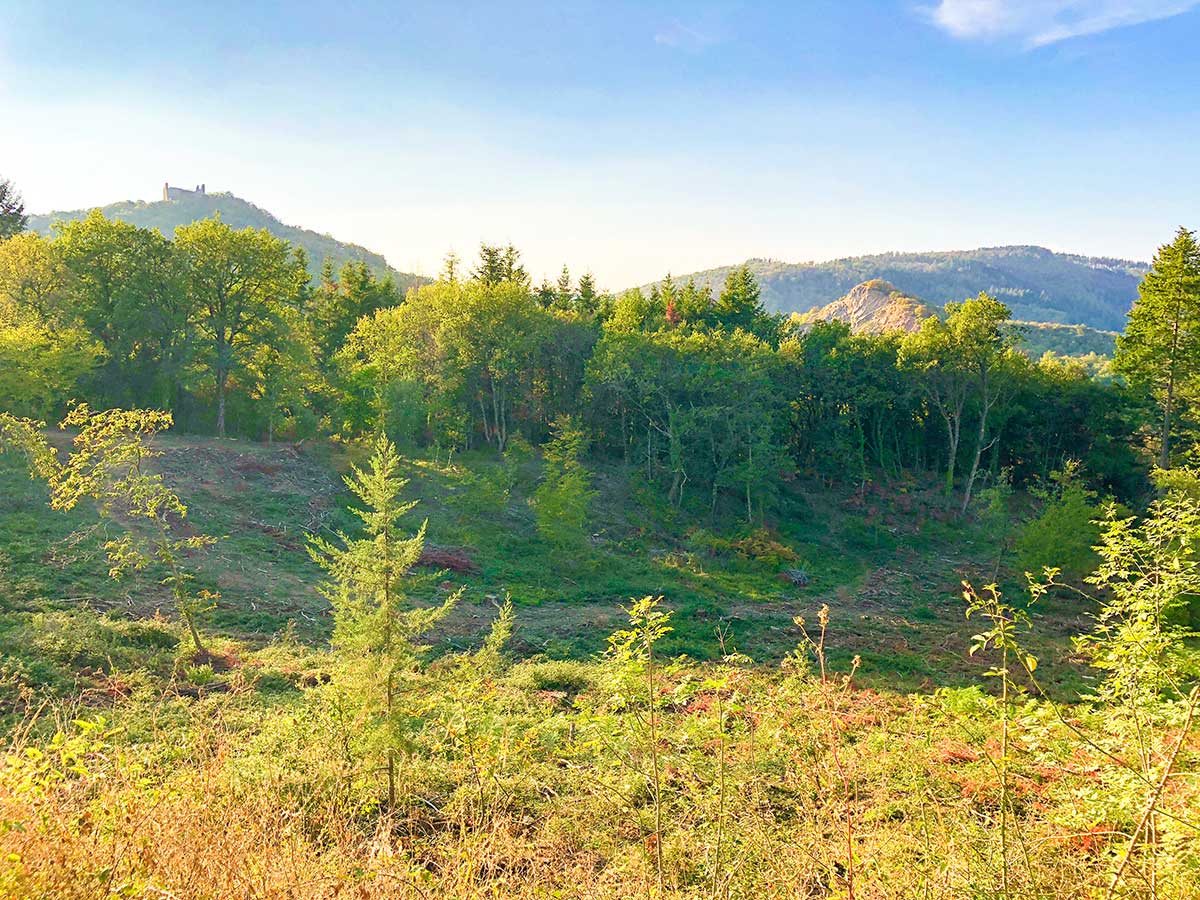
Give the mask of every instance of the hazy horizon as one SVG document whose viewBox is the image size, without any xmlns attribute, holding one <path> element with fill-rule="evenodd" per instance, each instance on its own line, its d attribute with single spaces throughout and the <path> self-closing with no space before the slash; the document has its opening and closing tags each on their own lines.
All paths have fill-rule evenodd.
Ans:
<svg viewBox="0 0 1200 900">
<path fill-rule="evenodd" d="M 448 250 L 470 259 L 480 241 L 518 245 L 536 279 L 566 265 L 613 289 L 756 257 L 800 263 L 895 251 L 952 250 L 1019 244 L 1087 255 L 1144 261 L 1200 208 L 1200 184 L 1174 173 L 1189 170 L 1200 129 L 1194 101 L 1170 85 L 1198 83 L 1200 11 L 1184 0 L 967 0 L 819 3 L 797 10 L 774 4 L 509 6 L 347 5 L 335 18 L 314 4 L 259 4 L 237 13 L 187 3 L 166 12 L 149 4 L 80 4 L 67 20 L 36 3 L 0 3 L 0 111 L 23 135 L 0 159 L 0 174 L 15 181 L 31 212 L 44 213 L 156 197 L 162 183 L 231 192 L 294 224 L 381 252 L 396 269 L 434 274 Z"/>
</svg>

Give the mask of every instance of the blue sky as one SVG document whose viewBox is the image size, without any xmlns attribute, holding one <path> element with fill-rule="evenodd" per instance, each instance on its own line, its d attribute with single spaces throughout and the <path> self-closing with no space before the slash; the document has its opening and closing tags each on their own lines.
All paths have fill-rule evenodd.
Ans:
<svg viewBox="0 0 1200 900">
<path fill-rule="evenodd" d="M 1181 224 L 1200 227 L 1200 0 L 799 0 L 789 3 L 400 3 L 78 2 L 0 1 L 0 175 L 16 181 L 33 212 L 156 197 L 163 181 L 232 191 L 294 223 L 379 249 L 398 268 L 434 272 L 450 248 L 469 258 L 480 240 L 517 243 L 535 274 L 590 270 L 610 288 L 757 256 L 799 261 L 890 250 L 948 249 L 1029 242 L 1075 252 L 1145 258 Z"/>
</svg>

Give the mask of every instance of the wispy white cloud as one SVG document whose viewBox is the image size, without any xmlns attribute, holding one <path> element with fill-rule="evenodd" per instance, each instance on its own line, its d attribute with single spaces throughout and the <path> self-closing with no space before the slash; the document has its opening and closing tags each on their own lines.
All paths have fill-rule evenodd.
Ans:
<svg viewBox="0 0 1200 900">
<path fill-rule="evenodd" d="M 654 35 L 655 43 L 671 47 L 692 50 L 701 50 L 720 41 L 720 36 L 708 27 L 693 26 L 685 24 L 678 19 L 674 19 Z"/>
<path fill-rule="evenodd" d="M 994 40 L 1003 39 L 1016 40 L 1031 48 L 1043 46 L 1072 38 L 1174 16 L 1200 6 L 1200 0 L 940 0 L 936 6 L 922 8 L 921 12 L 936 25 L 952 35 L 964 39 Z"/>
</svg>

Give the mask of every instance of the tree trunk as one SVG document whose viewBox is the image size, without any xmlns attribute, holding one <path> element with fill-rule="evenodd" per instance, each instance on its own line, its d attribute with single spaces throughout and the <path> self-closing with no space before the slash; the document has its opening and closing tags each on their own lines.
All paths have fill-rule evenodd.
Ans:
<svg viewBox="0 0 1200 900">
<path fill-rule="evenodd" d="M 748 459 L 748 472 L 745 487 L 745 495 L 747 515 L 747 523 L 750 524 L 753 519 L 752 499 L 751 488 L 753 468 L 753 445 L 751 444 L 748 449 L 749 458 Z"/>
<path fill-rule="evenodd" d="M 225 418 L 226 396 L 228 373 L 222 369 L 218 369 L 216 376 L 217 414 L 216 427 L 217 435 L 223 439 L 226 435 L 226 422 Z"/>
<path fill-rule="evenodd" d="M 1165 398 L 1159 462 L 1159 469 L 1169 469 L 1169 446 L 1171 422 L 1173 409 L 1174 377 L 1172 376 L 1168 383 L 1166 398 Z"/>
<path fill-rule="evenodd" d="M 986 429 L 986 407 L 980 418 L 980 426 L 972 464 L 965 487 L 963 501 L 960 512 L 966 514 L 972 495 L 974 482 L 976 478 L 983 452 L 987 448 L 984 444 Z"/>
<path fill-rule="evenodd" d="M 953 423 L 950 417 L 946 415 L 945 419 L 947 427 L 949 448 L 945 491 L 948 499 L 953 493 L 953 487 L 960 433 L 958 422 Z"/>
</svg>

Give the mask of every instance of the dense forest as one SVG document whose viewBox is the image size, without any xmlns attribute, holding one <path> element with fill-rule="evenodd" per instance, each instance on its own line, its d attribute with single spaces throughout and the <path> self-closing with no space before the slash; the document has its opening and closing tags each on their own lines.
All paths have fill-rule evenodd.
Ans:
<svg viewBox="0 0 1200 900">
<path fill-rule="evenodd" d="M 1120 336 L 1069 328 L 1077 354 L 1039 353 L 1028 293 L 924 296 L 946 305 L 908 330 L 869 332 L 774 311 L 755 265 L 609 294 L 590 273 L 534 282 L 514 246 L 483 244 L 472 262 L 449 255 L 436 281 L 406 284 L 362 260 L 320 261 L 269 231 L 207 217 L 163 231 L 93 212 L 35 233 L 11 184 L 0 180 L 0 820 L 0 895 L 16 897 L 913 898 L 1195 898 L 1200 880 L 1200 664 L 1194 628 L 1200 609 L 1200 245 L 1182 228 L 1145 271 Z M 1070 287 L 1096 299 L 1098 324 L 1115 327 L 1108 282 Z"/>
<path fill-rule="evenodd" d="M 14 413 L 45 418 L 61 414 L 72 398 L 100 407 L 151 407 L 170 411 L 178 429 L 271 441 L 332 434 L 349 440 L 382 428 L 402 449 L 491 447 L 502 453 L 513 436 L 541 445 L 559 420 L 571 419 L 588 431 L 593 452 L 635 461 L 675 505 L 739 502 L 749 520 L 763 520 L 782 473 L 790 468 L 830 478 L 866 480 L 871 472 L 942 471 L 966 508 L 978 480 L 1048 478 L 1069 451 L 1099 485 L 1129 498 L 1146 485 L 1135 451 L 1147 404 L 1122 383 L 1095 381 L 1083 365 L 1052 357 L 1031 361 L 1019 354 L 1008 307 L 986 294 L 954 304 L 910 334 L 856 335 L 839 322 L 797 323 L 767 312 L 749 266 L 731 271 L 718 293 L 691 280 L 609 295 L 598 290 L 591 275 L 532 285 L 515 248 L 484 246 L 471 270 L 452 257 L 438 281 L 406 293 L 362 262 L 323 265 L 318 279 L 309 280 L 305 254 L 262 229 L 237 229 L 219 218 L 177 227 L 173 238 L 96 213 L 58 225 L 51 239 L 25 231 L 0 246 L 0 301 L 3 305 L 4 405 Z M 1187 418 L 1175 416 L 1172 429 L 1189 428 Z"/>
</svg>

